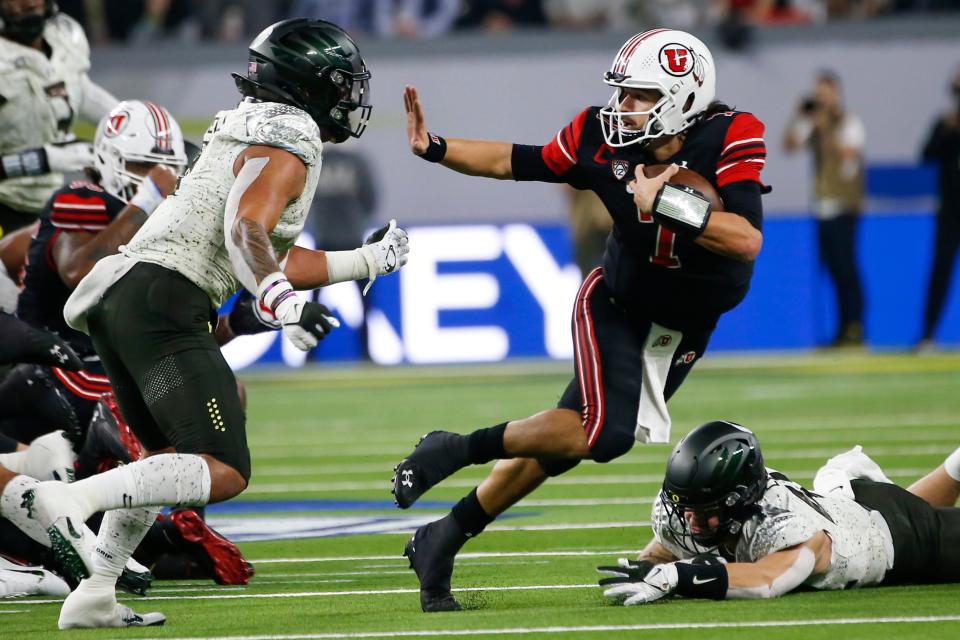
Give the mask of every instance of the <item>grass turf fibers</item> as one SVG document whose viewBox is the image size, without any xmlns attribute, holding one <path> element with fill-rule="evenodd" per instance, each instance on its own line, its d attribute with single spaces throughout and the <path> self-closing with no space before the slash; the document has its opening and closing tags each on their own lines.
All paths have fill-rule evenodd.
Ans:
<svg viewBox="0 0 960 640">
<path fill-rule="evenodd" d="M 612 636 L 678 640 L 689 638 L 960 638 L 960 588 L 953 585 L 855 590 L 837 593 L 800 593 L 765 602 L 674 601 L 629 609 L 608 605 L 595 585 L 595 566 L 614 560 L 618 551 L 640 549 L 649 538 L 649 502 L 658 488 L 669 446 L 638 446 L 624 458 L 607 465 L 585 463 L 566 476 L 546 484 L 516 509 L 518 516 L 496 522 L 494 528 L 468 544 L 453 579 L 466 612 L 428 615 L 419 612 L 415 578 L 400 555 L 408 533 L 390 533 L 242 543 L 243 552 L 256 564 L 257 575 L 248 587 L 218 587 L 211 582 L 157 582 L 147 598 L 121 597 L 138 611 L 163 611 L 169 619 L 163 628 L 56 632 L 57 604 L 28 599 L 0 601 L 0 638 L 191 638 L 288 635 L 301 637 L 409 637 L 420 631 L 439 637 L 501 637 L 586 638 Z M 249 400 L 248 432 L 254 461 L 254 478 L 242 501 L 314 500 L 371 501 L 367 509 L 346 505 L 301 513 L 215 513 L 211 517 L 227 522 L 265 518 L 388 516 L 440 514 L 484 476 L 486 468 L 467 468 L 423 497 L 433 505 L 404 512 L 388 508 L 391 468 L 425 432 L 438 427 L 465 432 L 552 406 L 569 378 L 569 366 L 525 364 L 495 367 L 397 369 L 335 369 L 244 374 Z M 754 359 L 707 358 L 670 403 L 675 426 L 672 441 L 701 422 L 718 417 L 742 422 L 759 433 L 767 464 L 808 485 L 817 467 L 828 457 L 859 443 L 901 484 L 908 484 L 941 462 L 960 442 L 960 356 L 822 356 Z M 689 625 L 716 625 L 710 631 Z"/>
</svg>

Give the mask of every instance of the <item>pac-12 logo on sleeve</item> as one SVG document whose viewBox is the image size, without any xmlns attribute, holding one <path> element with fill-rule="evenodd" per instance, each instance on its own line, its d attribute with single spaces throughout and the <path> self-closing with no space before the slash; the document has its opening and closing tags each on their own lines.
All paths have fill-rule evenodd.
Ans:
<svg viewBox="0 0 960 640">
<path fill-rule="evenodd" d="M 674 76 L 684 76 L 692 71 L 695 63 L 694 54 L 690 49 L 680 44 L 674 43 L 670 43 L 661 48 L 659 56 L 659 61 L 662 68 L 668 73 Z"/>
<path fill-rule="evenodd" d="M 627 175 L 629 171 L 629 162 L 626 160 L 620 159 L 616 159 L 611 163 L 611 167 L 614 177 L 618 180 L 623 180 Z"/>
</svg>

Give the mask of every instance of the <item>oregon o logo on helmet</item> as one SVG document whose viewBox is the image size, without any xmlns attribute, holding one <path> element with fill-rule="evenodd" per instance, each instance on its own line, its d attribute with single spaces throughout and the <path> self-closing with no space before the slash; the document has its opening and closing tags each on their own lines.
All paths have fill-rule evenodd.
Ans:
<svg viewBox="0 0 960 640">
<path fill-rule="evenodd" d="M 105 129 L 104 134 L 107 137 L 114 137 L 120 134 L 125 128 L 130 119 L 130 115 L 126 110 L 110 116 Z"/>
<path fill-rule="evenodd" d="M 679 503 L 680 501 L 680 497 L 676 494 L 672 494 L 671 496 L 671 500 L 675 503 Z"/>
<path fill-rule="evenodd" d="M 659 54 L 659 62 L 661 66 L 668 74 L 678 77 L 687 75 L 693 70 L 695 54 L 691 49 L 683 45 L 676 43 L 670 43 L 662 47 Z"/>
</svg>

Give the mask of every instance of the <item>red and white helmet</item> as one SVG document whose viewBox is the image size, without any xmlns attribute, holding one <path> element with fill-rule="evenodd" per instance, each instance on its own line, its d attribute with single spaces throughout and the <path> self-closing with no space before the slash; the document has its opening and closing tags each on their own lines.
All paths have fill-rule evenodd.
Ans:
<svg viewBox="0 0 960 640">
<path fill-rule="evenodd" d="M 626 41 L 615 57 L 611 68 L 604 76 L 604 82 L 616 89 L 608 104 L 601 111 L 601 122 L 606 143 L 613 147 L 623 147 L 663 136 L 674 135 L 690 127 L 714 99 L 716 74 L 712 55 L 702 41 L 686 32 L 669 29 L 654 29 L 636 35 Z M 658 91 L 663 95 L 649 111 L 623 112 L 620 107 L 622 89 L 649 89 Z M 646 125 L 641 129 L 632 129 L 624 123 L 623 116 L 649 116 Z"/>
<path fill-rule="evenodd" d="M 100 172 L 102 189 L 125 201 L 129 201 L 143 180 L 142 176 L 130 171 L 127 163 L 162 164 L 170 166 L 179 176 L 186 167 L 188 161 L 185 151 L 184 140 L 180 127 L 167 109 L 151 101 L 128 100 L 121 102 L 102 119 L 97 128 L 94 141 L 95 168 Z"/>
</svg>

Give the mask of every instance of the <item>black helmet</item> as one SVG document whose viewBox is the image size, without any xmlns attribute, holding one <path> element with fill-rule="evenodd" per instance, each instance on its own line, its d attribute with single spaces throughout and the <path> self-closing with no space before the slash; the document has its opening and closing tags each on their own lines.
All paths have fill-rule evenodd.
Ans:
<svg viewBox="0 0 960 640">
<path fill-rule="evenodd" d="M 350 136 L 359 137 L 366 127 L 372 108 L 369 103 L 369 73 L 356 44 L 348 34 L 332 23 L 318 19 L 296 18 L 277 22 L 260 33 L 250 44 L 247 75 L 232 74 L 241 93 L 246 96 L 288 103 L 306 111 L 319 126 L 330 128 L 336 141 L 341 142 Z"/>
<path fill-rule="evenodd" d="M 737 424 L 725 421 L 713 421 L 697 427 L 679 442 L 670 456 L 661 493 L 661 499 L 671 527 L 682 528 L 673 531 L 678 541 L 690 540 L 705 548 L 716 546 L 721 534 L 738 534 L 744 521 L 757 512 L 756 504 L 765 491 L 768 476 L 757 438 L 751 431 Z M 693 534 L 684 516 L 686 511 L 715 512 L 719 517 L 719 526 L 713 531 Z M 693 548 L 688 550 L 699 553 L 702 549 Z"/>
<path fill-rule="evenodd" d="M 58 13 L 57 3 L 52 0 L 45 0 L 42 12 L 36 12 L 15 18 L 7 14 L 4 8 L 2 0 L 0 0 L 0 35 L 11 40 L 25 44 L 29 44 L 42 34 L 46 21 Z"/>
</svg>

